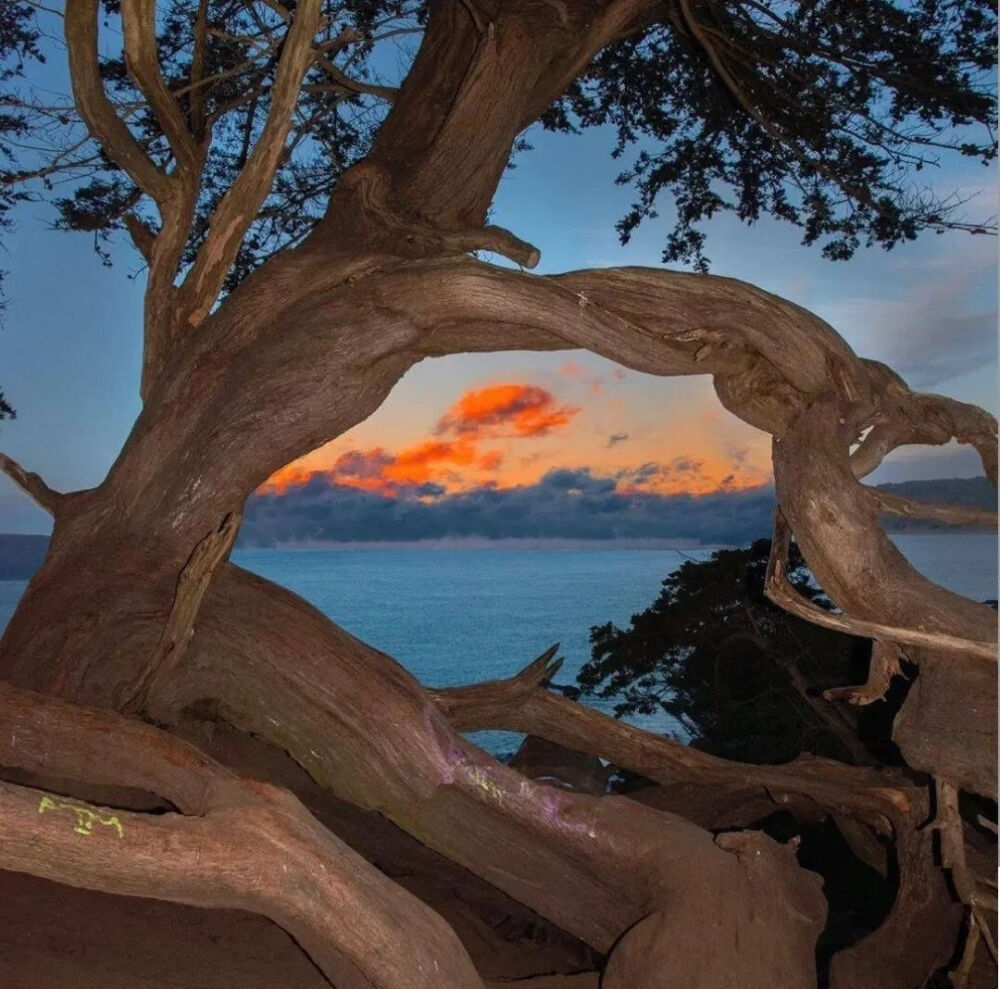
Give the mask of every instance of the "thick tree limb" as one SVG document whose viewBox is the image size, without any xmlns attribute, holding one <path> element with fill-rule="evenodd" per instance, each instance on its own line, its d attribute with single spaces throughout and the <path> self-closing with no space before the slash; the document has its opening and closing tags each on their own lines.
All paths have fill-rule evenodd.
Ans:
<svg viewBox="0 0 1000 989">
<path fill-rule="evenodd" d="M 541 688 L 558 666 L 549 662 L 555 651 L 550 649 L 510 680 L 430 691 L 435 701 L 459 730 L 487 728 L 523 731 L 579 751 L 593 753 L 669 787 L 681 781 L 711 788 L 734 788 L 738 793 L 758 785 L 776 804 L 795 803 L 794 797 L 806 797 L 823 808 L 864 822 L 883 833 L 891 831 L 896 844 L 901 884 L 892 912 L 877 932 L 836 958 L 833 986 L 872 989 L 909 989 L 918 978 L 949 959 L 959 918 L 940 873 L 934 866 L 928 836 L 916 828 L 926 815 L 927 793 L 893 774 L 804 756 L 784 766 L 761 766 L 733 763 L 639 730 Z M 922 931 L 919 949 L 908 948 L 905 958 L 899 958 L 899 945 L 906 943 L 905 931 Z M 627 987 L 641 961 L 619 973 Z M 885 971 L 885 958 L 893 958 L 892 973 Z"/>
<path fill-rule="evenodd" d="M 851 456 L 850 460 L 853 473 L 859 480 L 869 475 L 880 465 L 888 453 L 903 444 L 898 425 L 876 424 L 868 433 Z"/>
<path fill-rule="evenodd" d="M 785 570 L 791 533 L 779 508 L 775 515 L 775 527 L 765 583 L 765 594 L 773 603 L 802 619 L 824 627 L 860 637 L 877 639 L 907 645 L 929 647 L 993 662 L 997 659 L 997 643 L 966 639 L 953 635 L 914 628 L 896 627 L 828 611 L 801 596 L 787 581 Z"/>
<path fill-rule="evenodd" d="M 75 104 L 89 130 L 108 156 L 128 173 L 137 186 L 153 198 L 162 209 L 174 193 L 174 181 L 151 160 L 116 112 L 105 92 L 99 68 L 98 39 L 98 0 L 75 0 L 67 5 L 65 20 L 66 41 Z"/>
<path fill-rule="evenodd" d="M 65 495 L 50 488 L 37 473 L 25 471 L 15 460 L 4 454 L 0 453 L 0 469 L 5 473 L 26 493 L 41 507 L 54 516 L 57 514 Z"/>
<path fill-rule="evenodd" d="M 195 23 L 194 47 L 190 71 L 189 117 L 190 131 L 195 141 L 199 143 L 206 139 L 205 97 L 205 59 L 207 47 L 209 0 L 199 0 Z"/>
<path fill-rule="evenodd" d="M 422 689 L 398 665 L 334 627 L 300 598 L 227 564 L 210 584 L 182 676 L 165 685 L 152 706 L 156 719 L 171 719 L 214 698 L 213 715 L 288 751 L 318 781 L 352 803 L 376 809 L 428 845 L 470 869 L 573 934 L 607 951 L 623 931 L 667 898 L 678 912 L 678 931 L 693 930 L 709 912 L 718 915 L 717 893 L 740 864 L 691 822 L 613 797 L 588 797 L 533 783 L 468 744 L 448 726 Z M 781 921 L 814 934 L 819 928 L 815 881 L 773 848 L 761 852 L 778 869 L 766 879 L 772 891 L 778 873 L 809 905 Z M 746 985 L 764 986 L 778 974 L 741 945 L 726 945 L 730 963 L 746 973 Z M 228 614 L 236 601 L 243 616 L 235 640 Z M 698 952 L 677 952 L 675 966 L 694 964 Z M 756 895 L 737 906 L 727 898 L 720 909 L 745 911 Z"/>
<path fill-rule="evenodd" d="M 152 727 L 112 713 L 84 709 L 0 683 L 0 764 L 66 780 L 156 789 L 185 813 L 152 816 L 107 808 L 0 781 L 0 867 L 106 892 L 152 897 L 208 907 L 238 907 L 265 914 L 291 933 L 334 985 L 360 988 L 369 985 L 389 989 L 464 989 L 482 984 L 458 939 L 440 917 L 378 871 L 314 820 L 290 793 L 270 786 L 240 779 L 190 746 Z"/>
<path fill-rule="evenodd" d="M 517 731 L 541 737 L 574 750 L 593 754 L 664 785 L 693 780 L 708 785 L 761 786 L 778 801 L 784 793 L 806 796 L 820 804 L 863 819 L 883 831 L 907 819 L 912 809 L 915 792 L 905 781 L 888 773 L 808 756 L 782 766 L 759 766 L 728 761 L 632 726 L 541 688 L 559 668 L 559 661 L 551 662 L 557 647 L 552 647 L 510 679 L 427 691 L 457 731 L 492 729 Z"/>
<path fill-rule="evenodd" d="M 168 88 L 161 72 L 157 51 L 156 0 L 122 0 L 121 7 L 126 64 L 139 89 L 145 96 L 169 144 L 180 171 L 197 173 L 201 154 L 175 97 Z"/>
</svg>

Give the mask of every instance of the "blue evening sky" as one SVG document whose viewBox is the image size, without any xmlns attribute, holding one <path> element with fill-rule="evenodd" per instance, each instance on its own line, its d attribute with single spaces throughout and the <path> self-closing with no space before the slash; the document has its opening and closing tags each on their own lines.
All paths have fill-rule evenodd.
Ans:
<svg viewBox="0 0 1000 989">
<path fill-rule="evenodd" d="M 87 235 L 51 231 L 52 211 L 42 202 L 21 207 L 16 231 L 5 239 L 8 305 L 0 335 L 0 384 L 18 411 L 18 420 L 0 427 L 0 448 L 62 490 L 98 484 L 115 458 L 137 414 L 143 278 L 136 254 L 124 243 L 115 251 L 115 267 L 103 268 Z M 749 227 L 725 216 L 708 225 L 712 272 L 744 279 L 797 302 L 826 318 L 859 353 L 891 363 L 915 388 L 949 395 L 997 411 L 996 239 L 959 233 L 929 234 L 887 253 L 877 248 L 859 252 L 850 262 L 825 262 L 816 248 L 802 247 L 797 229 L 770 219 Z M 551 135 L 537 129 L 528 135 L 534 146 L 503 179 L 492 218 L 542 249 L 541 273 L 610 265 L 658 265 L 671 209 L 664 203 L 661 218 L 642 225 L 627 247 L 620 246 L 613 226 L 631 204 L 631 190 L 613 184 L 622 164 L 609 158 L 613 135 L 595 130 L 579 135 Z M 435 420 L 442 396 L 478 382 L 552 372 L 565 355 L 462 355 L 423 363 L 410 372 L 368 426 L 391 444 L 407 419 Z M 670 430 L 684 431 L 686 411 L 713 403 L 709 379 L 679 382 L 632 374 L 628 384 L 632 409 L 643 408 Z M 972 475 L 982 473 L 970 452 L 954 448 L 902 450 L 874 479 Z M 978 195 L 966 208 L 971 220 L 996 213 L 994 171 L 961 159 L 937 170 L 934 187 Z M 48 532 L 48 518 L 0 475 L 0 532 Z M 587 354 L 573 358 L 596 374 L 607 370 L 607 362 Z"/>
</svg>

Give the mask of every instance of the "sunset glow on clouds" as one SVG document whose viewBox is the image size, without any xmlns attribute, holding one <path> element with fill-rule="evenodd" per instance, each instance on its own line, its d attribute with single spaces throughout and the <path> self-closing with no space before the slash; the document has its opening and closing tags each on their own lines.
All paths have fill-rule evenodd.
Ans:
<svg viewBox="0 0 1000 989">
<path fill-rule="evenodd" d="M 679 430 L 675 424 L 656 422 L 656 408 L 644 415 L 629 403 L 628 375 L 618 367 L 605 374 L 569 360 L 540 377 L 545 383 L 508 381 L 467 389 L 417 436 L 396 418 L 381 435 L 409 434 L 410 442 L 359 443 L 360 435 L 345 436 L 279 471 L 260 490 L 276 494 L 306 483 L 316 474 L 328 483 L 394 498 L 430 499 L 485 487 L 507 489 L 533 484 L 553 469 L 589 469 L 595 476 L 613 479 L 618 494 L 699 495 L 749 490 L 770 482 L 770 466 L 765 445 L 752 448 L 720 427 L 717 413 L 688 408 L 695 416 Z M 354 432 L 379 436 L 377 416 Z"/>
</svg>

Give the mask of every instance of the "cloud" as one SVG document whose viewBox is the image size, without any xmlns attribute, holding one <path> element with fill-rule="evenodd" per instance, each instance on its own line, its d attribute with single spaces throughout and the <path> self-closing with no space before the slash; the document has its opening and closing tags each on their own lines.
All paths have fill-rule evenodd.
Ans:
<svg viewBox="0 0 1000 989">
<path fill-rule="evenodd" d="M 412 487 L 401 498 L 334 483 L 325 475 L 316 474 L 309 483 L 280 492 L 260 492 L 248 500 L 240 537 L 241 545 L 271 545 L 296 541 L 383 542 L 456 538 L 609 540 L 618 539 L 695 539 L 709 545 L 744 545 L 771 532 L 774 492 L 770 485 L 716 491 L 708 495 L 666 494 L 622 486 L 619 478 L 597 475 L 587 468 L 560 468 L 549 471 L 535 483 L 507 488 L 488 483 L 449 493 L 431 483 Z M 919 491 L 900 491 L 933 501 L 955 501 L 954 481 L 930 481 Z M 981 478 L 971 503 L 988 505 L 995 496 L 985 478 Z M 655 476 L 661 465 L 650 463 L 636 470 L 636 475 Z"/>
<path fill-rule="evenodd" d="M 548 391 L 538 386 L 523 384 L 500 384 L 466 392 L 439 421 L 436 433 L 472 436 L 502 436 L 523 437 L 542 436 L 567 425 L 581 409 L 569 406 L 557 407 L 554 396 Z"/>
<path fill-rule="evenodd" d="M 352 450 L 342 454 L 328 469 L 308 472 L 293 465 L 273 475 L 261 490 L 270 493 L 282 494 L 299 487 L 314 488 L 332 485 L 380 494 L 387 497 L 427 496 L 447 490 L 439 481 L 454 479 L 455 469 L 477 466 L 482 470 L 495 470 L 502 459 L 502 453 L 481 455 L 473 441 L 461 437 L 456 440 L 429 439 L 393 454 L 378 446 L 367 450 Z"/>
<path fill-rule="evenodd" d="M 599 539 L 634 538 L 699 538 L 708 543 L 740 543 L 769 532 L 774 493 L 767 487 L 736 491 L 724 491 L 700 497 L 687 494 L 671 495 L 622 487 L 617 477 L 596 475 L 588 468 L 562 468 L 548 471 L 537 483 L 504 489 L 490 483 L 434 496 L 388 498 L 384 493 L 335 484 L 326 475 L 317 475 L 309 484 L 279 492 L 261 492 L 249 501 L 241 535 L 244 545 L 268 545 L 280 542 L 319 539 L 342 541 L 414 540 L 455 537 Z M 650 464 L 637 473 L 654 473 L 659 465 Z"/>
<path fill-rule="evenodd" d="M 745 491 L 761 488 L 770 479 L 759 471 L 745 464 L 746 451 L 738 450 L 728 458 L 719 457 L 715 458 L 682 455 L 665 462 L 647 462 L 638 466 L 623 468 L 616 475 L 619 491 L 628 494 L 655 494 L 664 496 L 681 495 L 705 496 L 713 493 Z"/>
<path fill-rule="evenodd" d="M 610 448 L 628 440 L 630 435 L 626 432 L 621 432 L 612 434 L 608 437 L 607 446 Z"/>
<path fill-rule="evenodd" d="M 423 497 L 484 482 L 482 474 L 496 474 L 505 462 L 507 449 L 482 449 L 484 442 L 500 438 L 527 439 L 544 436 L 567 425 L 580 410 L 570 406 L 559 406 L 551 392 L 537 386 L 524 384 L 504 384 L 466 391 L 439 421 L 431 437 L 392 453 L 379 445 L 366 450 L 353 449 L 341 454 L 329 467 L 316 471 L 293 463 L 271 477 L 260 490 L 280 495 L 294 488 L 322 482 L 394 498 Z"/>
</svg>

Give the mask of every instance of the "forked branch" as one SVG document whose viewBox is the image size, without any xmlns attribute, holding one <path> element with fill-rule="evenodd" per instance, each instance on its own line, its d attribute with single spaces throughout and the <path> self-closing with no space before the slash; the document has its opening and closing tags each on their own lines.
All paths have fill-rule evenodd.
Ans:
<svg viewBox="0 0 1000 989">
<path fill-rule="evenodd" d="M 76 106 L 93 137 L 98 141 L 109 158 L 125 170 L 136 185 L 162 207 L 174 193 L 175 181 L 154 163 L 119 116 L 105 91 L 99 67 L 98 36 L 99 0 L 75 0 L 67 4 L 65 16 L 65 29 L 72 87 Z"/>
<path fill-rule="evenodd" d="M 557 647 L 551 648 L 510 679 L 427 691 L 458 732 L 488 729 L 517 731 L 535 735 L 570 749 L 595 755 L 661 784 L 700 783 L 711 786 L 761 787 L 777 799 L 789 795 L 805 796 L 823 806 L 862 819 L 883 832 L 903 825 L 915 807 L 916 792 L 903 780 L 871 768 L 858 767 L 806 755 L 783 766 L 756 766 L 733 762 L 702 752 L 663 736 L 647 732 L 544 689 L 559 664 L 550 661 Z"/>
<path fill-rule="evenodd" d="M 201 153 L 190 131 L 176 99 L 167 86 L 161 71 L 157 52 L 156 23 L 156 0 L 123 0 L 121 8 L 126 62 L 130 73 L 147 100 L 166 138 L 180 170 L 196 172 Z"/>
<path fill-rule="evenodd" d="M 244 167 L 218 205 L 210 221 L 208 233 L 193 265 L 182 286 L 180 303 L 184 322 L 189 328 L 199 325 L 214 305 L 244 237 L 270 190 L 274 175 L 283 153 L 303 78 L 314 58 L 312 42 L 319 25 L 320 0 L 300 0 L 282 46 L 274 81 L 270 93 L 270 107 L 259 138 Z"/>
</svg>

